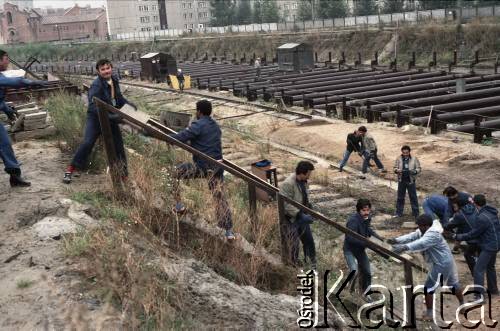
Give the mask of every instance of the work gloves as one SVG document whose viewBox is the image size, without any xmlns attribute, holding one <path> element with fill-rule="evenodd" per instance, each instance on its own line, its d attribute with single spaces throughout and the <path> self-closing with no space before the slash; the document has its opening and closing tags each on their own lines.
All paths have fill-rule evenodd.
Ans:
<svg viewBox="0 0 500 331">
<path fill-rule="evenodd" d="M 390 238 L 386 240 L 387 243 L 391 245 L 395 245 L 397 244 L 397 240 L 394 238 Z"/>
<path fill-rule="evenodd" d="M 409 249 L 407 245 L 401 244 L 395 244 L 397 245 L 393 245 L 392 250 L 394 253 L 399 254 L 403 252 L 408 250 Z"/>
<path fill-rule="evenodd" d="M 450 231 L 444 231 L 442 235 L 443 235 L 444 238 L 452 240 L 456 239 L 456 234 Z"/>
</svg>

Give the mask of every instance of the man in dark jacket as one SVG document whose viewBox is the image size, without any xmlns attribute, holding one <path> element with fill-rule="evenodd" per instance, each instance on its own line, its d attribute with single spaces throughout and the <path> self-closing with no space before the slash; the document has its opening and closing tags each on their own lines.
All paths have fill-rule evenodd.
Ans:
<svg viewBox="0 0 500 331">
<path fill-rule="evenodd" d="M 199 100 L 196 105 L 196 120 L 187 128 L 176 134 L 172 135 L 172 137 L 184 143 L 189 143 L 191 147 L 219 161 L 223 159 L 222 153 L 221 130 L 216 121 L 211 117 L 212 109 L 212 104 L 206 100 Z M 197 178 L 208 178 L 208 184 L 216 203 L 216 216 L 220 227 L 226 230 L 226 237 L 229 241 L 235 239 L 232 227 L 232 217 L 229 205 L 224 197 L 222 185 L 223 183 L 223 169 L 193 154 L 193 163 L 186 163 L 180 164 L 177 168 L 178 174 L 178 178 L 182 179 Z"/>
<path fill-rule="evenodd" d="M 460 199 L 468 199 L 471 203 L 472 201 L 472 197 L 469 193 L 459 191 L 453 187 L 451 186 L 447 186 L 443 191 L 443 195 L 447 197 L 448 198 L 449 210 L 453 213 L 457 211 L 458 210 L 457 206 L 459 198 Z"/>
<path fill-rule="evenodd" d="M 98 114 L 99 110 L 94 101 L 94 96 L 116 108 L 122 108 L 126 103 L 135 108 L 137 107 L 127 100 L 121 93 L 118 78 L 113 73 L 113 67 L 111 62 L 106 59 L 100 59 L 96 64 L 98 76 L 91 85 L 88 94 L 88 104 L 87 117 L 83 142 L 79 147 L 66 171 L 64 175 L 63 182 L 68 184 L 71 183 L 73 172 L 77 169 L 81 169 L 85 167 L 97 139 L 101 133 L 101 129 Z M 125 179 L 127 175 L 127 161 L 121 132 L 118 124 L 119 120 L 118 116 L 114 114 L 110 114 L 110 123 L 116 154 L 121 166 L 122 179 Z"/>
<path fill-rule="evenodd" d="M 450 222 L 443 228 L 447 231 L 453 231 L 455 228 L 457 234 L 464 234 L 470 232 L 475 224 L 478 213 L 474 205 L 470 203 L 467 197 L 462 197 L 457 200 L 459 210 L 454 215 Z M 478 238 L 467 240 L 467 246 L 464 252 L 464 257 L 472 275 L 476 261 L 480 251 L 478 244 Z"/>
<path fill-rule="evenodd" d="M 346 149 L 344 153 L 343 158 L 339 165 L 339 171 L 342 172 L 344 167 L 347 163 L 349 159 L 352 152 L 355 152 L 362 156 L 362 135 L 359 130 L 355 130 L 353 133 L 349 133 L 347 136 L 346 142 L 347 144 Z"/>
<path fill-rule="evenodd" d="M 444 233 L 444 237 L 460 241 L 467 241 L 477 239 L 481 251 L 474 267 L 473 275 L 475 285 L 480 287 L 480 292 L 484 293 L 484 275 L 486 272 L 487 284 L 489 293 L 495 295 L 499 294 L 497 283 L 497 278 L 495 266 L 497 253 L 500 249 L 500 222 L 498 216 L 498 211 L 493 207 L 486 204 L 486 199 L 484 195 L 479 194 L 474 196 L 473 200 L 474 204 L 478 210 L 476 221 L 472 226 L 472 230 L 467 233 L 461 234 L 456 234 L 448 232 Z"/>
<path fill-rule="evenodd" d="M 443 227 L 447 225 L 451 216 L 453 215 L 453 211 L 450 207 L 448 198 L 445 195 L 434 194 L 425 198 L 423 202 L 423 207 L 424 213 L 433 218 L 438 217 L 440 222 Z"/>
<path fill-rule="evenodd" d="M 349 235 L 346 234 L 343 249 L 345 258 L 350 271 L 356 271 L 356 276 L 361 276 L 361 290 L 364 292 L 371 284 L 371 278 L 372 278 L 369 259 L 366 253 L 366 243 Z M 385 240 L 375 232 L 371 226 L 371 202 L 367 199 L 360 199 L 357 201 L 356 208 L 357 212 L 350 217 L 347 222 L 347 228 L 367 238 L 372 236 L 383 241 Z M 365 298 L 369 301 L 370 301 L 370 298 Z M 357 275 L 359 270 L 360 275 Z"/>
<path fill-rule="evenodd" d="M 20 164 L 17 159 L 13 150 L 9 136 L 3 125 L 0 123 L 0 157 L 4 164 L 5 172 L 10 175 L 10 186 L 14 187 L 18 186 L 22 187 L 26 187 L 32 184 L 21 177 L 21 171 Z M 47 83 L 43 81 L 32 81 L 21 77 L 9 78 L 0 73 L 0 111 L 3 111 L 7 116 L 10 122 L 13 123 L 17 120 L 17 115 L 15 111 L 5 103 L 6 88 L 12 88 L 16 89 L 24 87 L 35 86 L 42 86 Z M 10 62 L 8 55 L 5 51 L 0 50 L 0 72 L 7 70 Z"/>
</svg>

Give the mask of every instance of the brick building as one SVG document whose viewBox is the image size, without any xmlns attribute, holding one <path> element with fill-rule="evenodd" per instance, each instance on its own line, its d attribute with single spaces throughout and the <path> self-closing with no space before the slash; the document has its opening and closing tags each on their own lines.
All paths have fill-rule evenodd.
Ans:
<svg viewBox="0 0 500 331">
<path fill-rule="evenodd" d="M 106 13 L 105 8 L 93 8 L 87 7 L 83 8 L 76 5 L 74 7 L 64 10 L 51 10 L 51 11 L 36 9 L 21 9 L 17 6 L 7 2 L 0 13 L 0 41 L 5 44 L 54 41 L 63 40 L 93 39 L 98 38 L 105 38 L 108 30 L 107 26 Z"/>
</svg>

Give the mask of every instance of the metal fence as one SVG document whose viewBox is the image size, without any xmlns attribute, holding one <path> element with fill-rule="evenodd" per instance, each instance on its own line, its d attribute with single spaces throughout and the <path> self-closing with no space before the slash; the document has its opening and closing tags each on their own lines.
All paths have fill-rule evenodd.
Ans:
<svg viewBox="0 0 500 331">
<path fill-rule="evenodd" d="M 270 23 L 239 25 L 232 25 L 220 27 L 209 27 L 189 29 L 170 29 L 155 31 L 134 32 L 118 34 L 110 36 L 108 40 L 147 40 L 188 36 L 198 34 L 252 33 L 259 32 L 290 32 L 309 31 L 331 29 L 339 29 L 351 27 L 358 27 L 382 25 L 394 25 L 400 23 L 407 23 L 412 24 L 434 20 L 457 19 L 468 20 L 479 17 L 491 17 L 500 16 L 500 6 L 490 6 L 488 7 L 452 8 L 421 11 L 417 10 L 399 13 L 383 14 L 363 16 L 352 16 L 340 18 L 302 21 L 295 21 L 276 23 Z"/>
</svg>

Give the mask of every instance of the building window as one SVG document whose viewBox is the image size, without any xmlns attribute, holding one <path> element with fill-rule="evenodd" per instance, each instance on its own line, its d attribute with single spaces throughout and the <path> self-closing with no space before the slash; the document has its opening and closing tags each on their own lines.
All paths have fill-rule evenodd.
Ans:
<svg viewBox="0 0 500 331">
<path fill-rule="evenodd" d="M 205 2 L 199 2 L 198 5 L 199 8 L 204 8 L 205 6 Z"/>
<path fill-rule="evenodd" d="M 187 13 L 184 13 L 183 15 L 184 19 L 187 19 Z"/>
<path fill-rule="evenodd" d="M 152 5 L 152 11 L 157 11 L 157 5 Z"/>
<path fill-rule="evenodd" d="M 186 3 L 183 3 L 182 6 L 183 9 L 186 9 Z"/>
<path fill-rule="evenodd" d="M 150 21 L 150 17 L 148 16 L 144 16 L 146 17 L 140 17 L 140 22 L 143 23 L 149 23 Z"/>
<path fill-rule="evenodd" d="M 12 16 L 11 12 L 7 12 L 7 21 L 8 25 L 11 25 L 13 22 Z"/>
<path fill-rule="evenodd" d="M 204 28 L 204 24 L 203 23 L 199 23 L 198 26 L 198 28 L 203 29 Z"/>
<path fill-rule="evenodd" d="M 160 27 L 156 26 L 154 28 L 155 31 L 159 30 L 159 28 Z"/>
<path fill-rule="evenodd" d="M 188 6 L 189 9 L 193 8 L 192 7 L 192 3 L 189 3 Z"/>
<path fill-rule="evenodd" d="M 154 22 L 158 22 L 159 18 L 158 16 L 153 16 L 153 20 Z"/>
<path fill-rule="evenodd" d="M 184 24 L 184 28 L 187 29 L 188 27 L 188 25 L 186 24 Z"/>
<path fill-rule="evenodd" d="M 298 8 L 298 4 L 297 3 L 293 3 L 292 5 L 292 9 L 297 9 Z"/>
<path fill-rule="evenodd" d="M 192 20 L 193 17 L 193 13 L 190 13 L 189 16 Z"/>
</svg>

